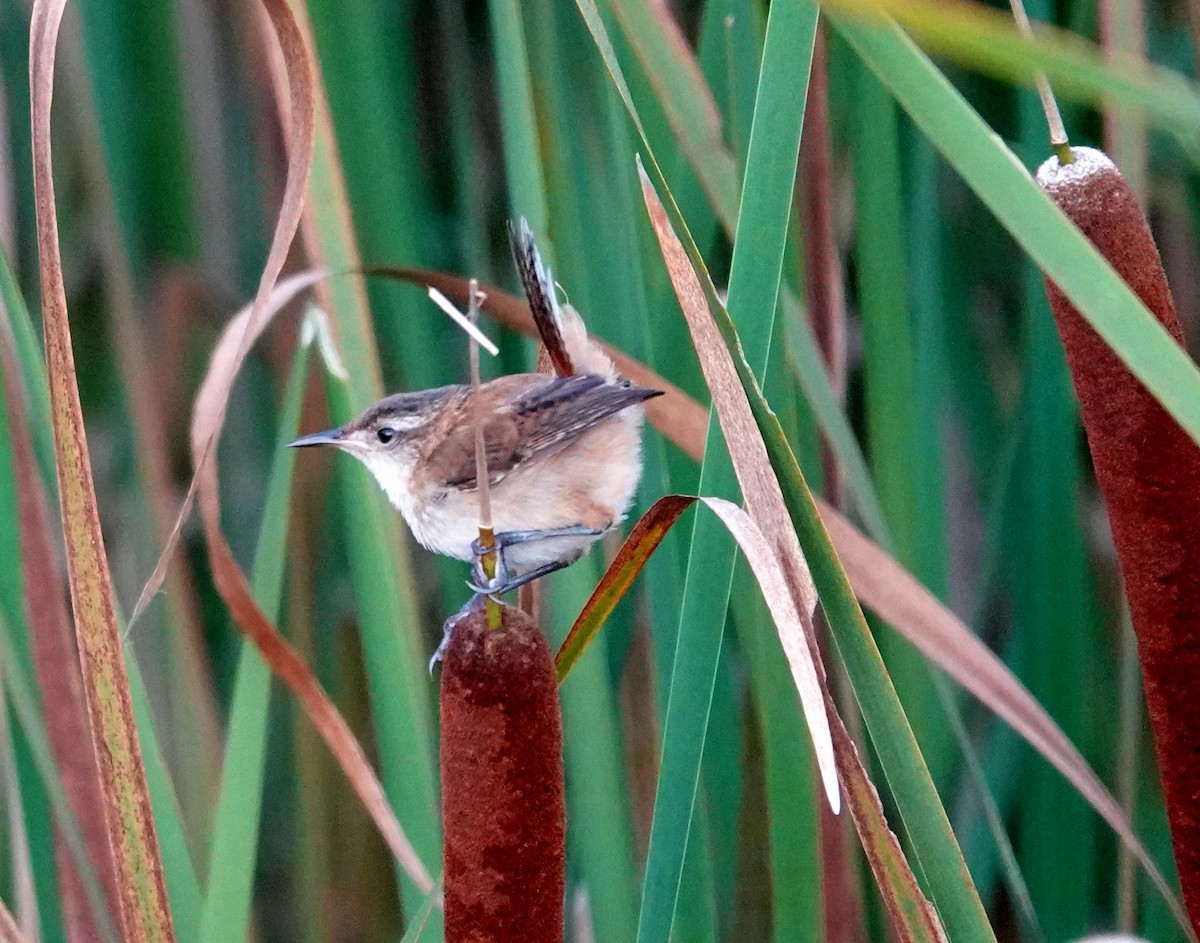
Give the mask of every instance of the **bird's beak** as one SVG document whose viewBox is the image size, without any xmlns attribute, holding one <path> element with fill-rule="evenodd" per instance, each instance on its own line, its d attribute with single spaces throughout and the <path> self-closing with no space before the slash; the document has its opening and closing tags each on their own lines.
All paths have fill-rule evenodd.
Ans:
<svg viewBox="0 0 1200 943">
<path fill-rule="evenodd" d="M 288 443 L 288 447 L 302 447 L 328 445 L 341 445 L 341 430 L 336 428 L 303 436 Z"/>
</svg>

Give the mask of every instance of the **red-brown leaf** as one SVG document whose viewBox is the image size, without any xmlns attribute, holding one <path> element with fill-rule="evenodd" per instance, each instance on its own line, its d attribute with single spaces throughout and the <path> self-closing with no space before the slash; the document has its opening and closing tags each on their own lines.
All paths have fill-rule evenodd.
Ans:
<svg viewBox="0 0 1200 943">
<path fill-rule="evenodd" d="M 324 271 L 297 274 L 281 281 L 260 307 L 257 303 L 239 312 L 225 329 L 211 359 L 209 369 L 197 395 L 191 433 L 192 457 L 197 468 L 198 500 L 215 583 L 236 624 L 252 640 L 275 675 L 292 691 L 335 757 L 396 858 L 417 887 L 426 893 L 433 887 L 430 876 L 401 829 L 379 781 L 353 733 L 306 664 L 277 631 L 257 603 L 220 527 L 217 450 L 209 444 L 218 442 L 224 419 L 224 407 L 245 355 L 278 312 L 297 295 L 329 275 Z"/>
<path fill-rule="evenodd" d="M 119 911 L 124 938 L 129 941 L 173 940 L 173 929 L 131 701 L 108 564 L 102 537 L 77 385 L 59 248 L 51 144 L 50 106 L 53 93 L 56 46 L 65 0 L 36 0 L 30 19 L 30 83 L 35 203 L 43 320 L 60 500 L 73 612 L 89 719 L 98 757 L 106 826 L 113 853 L 119 896 Z"/>
</svg>

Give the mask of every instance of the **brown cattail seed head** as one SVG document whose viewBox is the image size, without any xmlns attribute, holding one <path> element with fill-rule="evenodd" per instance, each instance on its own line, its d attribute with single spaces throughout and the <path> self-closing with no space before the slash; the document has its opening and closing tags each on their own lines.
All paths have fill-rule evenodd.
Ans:
<svg viewBox="0 0 1200 943">
<path fill-rule="evenodd" d="M 1200 449 L 1134 376 L 1055 285 L 1047 279 L 1048 296 L 1065 347 L 1097 476 L 1106 503 L 1134 626 L 1185 903 L 1194 925 L 1200 925 L 1200 685 Z M 1135 196 L 1106 154 L 1089 148 L 1073 148 L 1075 163 L 1063 166 L 1054 157 L 1039 168 L 1038 182 L 1103 255 L 1178 343 L 1183 336 L 1157 250 Z"/>
<path fill-rule="evenodd" d="M 481 606 L 460 618 L 454 626 L 444 660 L 440 691 L 442 804 L 444 825 L 445 939 L 448 943 L 477 943 L 521 940 L 525 943 L 562 943 L 564 929 L 565 853 L 565 813 L 561 721 L 554 664 L 544 636 L 527 613 L 505 606 L 501 628 L 490 630 Z"/>
</svg>

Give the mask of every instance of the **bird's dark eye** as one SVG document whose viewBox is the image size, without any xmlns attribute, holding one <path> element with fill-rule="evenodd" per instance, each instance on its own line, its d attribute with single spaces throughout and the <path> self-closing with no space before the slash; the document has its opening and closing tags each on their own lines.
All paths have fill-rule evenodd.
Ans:
<svg viewBox="0 0 1200 943">
<path fill-rule="evenodd" d="M 396 437 L 396 430 L 387 426 L 379 428 L 376 434 L 379 441 L 384 444 L 390 443 Z"/>
</svg>

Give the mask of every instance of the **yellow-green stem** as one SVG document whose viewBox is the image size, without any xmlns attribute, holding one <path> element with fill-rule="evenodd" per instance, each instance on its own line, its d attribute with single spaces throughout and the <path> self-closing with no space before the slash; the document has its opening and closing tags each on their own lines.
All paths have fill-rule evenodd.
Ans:
<svg viewBox="0 0 1200 943">
<path fill-rule="evenodd" d="M 480 525 L 480 546 L 486 551 L 480 558 L 484 573 L 488 580 L 494 579 L 496 574 L 496 563 L 494 531 L 491 527 Z M 501 604 L 488 594 L 485 598 L 485 609 L 488 628 L 494 630 L 499 629 L 502 622 Z"/>
</svg>

